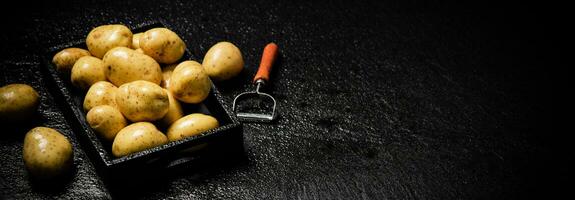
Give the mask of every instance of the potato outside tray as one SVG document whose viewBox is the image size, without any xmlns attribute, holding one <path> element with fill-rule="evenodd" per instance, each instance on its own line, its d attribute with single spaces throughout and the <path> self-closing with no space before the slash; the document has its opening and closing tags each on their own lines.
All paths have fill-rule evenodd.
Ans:
<svg viewBox="0 0 575 200">
<path fill-rule="evenodd" d="M 228 105 L 225 105 L 221 95 L 213 84 L 208 97 L 202 103 L 194 105 L 183 104 L 185 115 L 196 112 L 208 114 L 216 118 L 220 122 L 220 127 L 205 132 L 199 135 L 176 141 L 119 158 L 113 156 L 111 150 L 111 143 L 99 138 L 86 121 L 86 113 L 82 107 L 85 91 L 81 91 L 72 86 L 68 74 L 57 71 L 55 65 L 51 62 L 54 55 L 62 49 L 70 47 L 77 47 L 86 49 L 85 38 L 77 39 L 48 49 L 44 59 L 44 71 L 53 81 L 48 86 L 54 92 L 64 108 L 67 120 L 71 121 L 74 132 L 80 139 L 82 147 L 93 161 L 94 165 L 105 175 L 118 174 L 123 174 L 127 172 L 138 172 L 144 170 L 150 170 L 172 168 L 186 164 L 192 164 L 203 157 L 218 155 L 225 156 L 241 150 L 243 146 L 243 134 L 242 127 Z M 133 33 L 143 32 L 151 28 L 164 27 L 175 32 L 179 32 L 161 21 L 144 23 L 136 27 L 130 27 Z M 194 59 L 187 47 L 185 53 L 180 61 Z M 206 146 L 200 150 L 193 151 L 195 146 Z"/>
</svg>

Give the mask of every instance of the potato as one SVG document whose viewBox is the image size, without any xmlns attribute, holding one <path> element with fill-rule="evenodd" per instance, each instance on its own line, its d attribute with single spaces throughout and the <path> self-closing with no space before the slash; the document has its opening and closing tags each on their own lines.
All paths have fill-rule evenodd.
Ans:
<svg viewBox="0 0 575 200">
<path fill-rule="evenodd" d="M 207 115 L 199 113 L 193 113 L 195 114 L 190 114 L 178 120 L 172 124 L 169 128 L 167 132 L 167 136 L 170 141 L 174 141 L 200 134 L 208 130 L 214 129 L 218 127 L 219 125 L 218 121 L 214 117 Z"/>
<path fill-rule="evenodd" d="M 137 80 L 145 80 L 159 85 L 162 79 L 162 74 L 160 66 L 154 59 L 144 54 L 138 53 L 134 50 L 124 47 L 117 47 L 107 52 L 103 59 L 106 70 L 106 76 L 108 80 L 117 86 Z"/>
<path fill-rule="evenodd" d="M 139 49 L 140 47 L 140 39 L 143 34 L 144 33 L 135 33 L 137 34 L 133 34 L 132 41 L 132 49 Z"/>
<path fill-rule="evenodd" d="M 89 88 L 93 84 L 99 81 L 106 81 L 106 77 L 104 63 L 98 58 L 91 56 L 84 56 L 79 59 L 74 65 L 71 71 L 71 80 L 72 84 L 78 88 L 85 90 Z"/>
<path fill-rule="evenodd" d="M 242 70 L 244 66 L 244 61 L 241 53 L 239 49 L 233 44 L 229 42 L 219 42 L 210 48 L 204 57 L 202 65 L 206 73 L 214 80 L 218 81 L 222 81 L 227 80 L 238 75 Z"/>
<path fill-rule="evenodd" d="M 39 104 L 39 96 L 35 89 L 30 86 L 26 84 L 11 84 L 0 87 L 0 121 L 5 121 L 18 122 L 28 120 L 35 114 Z"/>
<path fill-rule="evenodd" d="M 137 48 L 136 50 L 135 48 L 135 52 L 142 54 L 144 54 L 143 50 L 141 48 Z"/>
<path fill-rule="evenodd" d="M 112 145 L 112 152 L 114 156 L 119 157 L 127 155 L 158 146 L 168 143 L 167 137 L 155 127 L 152 123 L 146 122 L 138 122 L 130 125 L 122 129 L 116 136 Z"/>
<path fill-rule="evenodd" d="M 34 178 L 43 179 L 49 179 L 57 177 L 63 174 L 70 169 L 73 163 L 73 152 L 72 145 L 66 137 L 54 129 L 45 127 L 37 127 L 30 130 L 25 137 L 23 147 L 23 157 L 24 163 L 28 171 Z"/>
<path fill-rule="evenodd" d="M 172 64 L 167 66 L 166 66 L 162 68 L 162 72 L 163 78 L 160 84 L 160 86 L 164 88 L 168 88 L 169 86 L 170 79 L 173 72 L 173 71 L 177 65 L 178 64 Z"/>
<path fill-rule="evenodd" d="M 106 81 L 99 81 L 92 85 L 89 89 L 84 99 L 83 107 L 86 112 L 90 111 L 93 107 L 101 105 L 108 105 L 116 107 L 115 98 L 116 93 L 118 88 L 114 85 Z"/>
<path fill-rule="evenodd" d="M 127 125 L 127 121 L 119 110 L 115 107 L 107 105 L 101 105 L 93 108 L 88 112 L 86 118 L 91 128 L 95 130 L 97 134 L 103 138 L 108 141 L 113 141 L 117 133 Z"/>
<path fill-rule="evenodd" d="M 175 63 L 177 61 L 183 56 L 186 46 L 182 39 L 178 35 L 172 31 L 166 28 L 154 28 L 144 32 L 144 35 L 140 37 L 139 45 L 142 50 L 146 54 L 150 56 L 160 63 L 169 64 Z"/>
<path fill-rule="evenodd" d="M 113 24 L 111 25 L 105 25 L 99 26 L 91 30 L 87 36 L 86 40 L 86 44 L 90 53 L 94 56 L 102 59 L 106 52 L 116 47 L 130 47 L 132 44 L 132 33 L 129 28 L 123 25 L 119 24 Z"/>
<path fill-rule="evenodd" d="M 53 64 L 55 64 L 58 71 L 66 72 L 70 72 L 73 66 L 78 59 L 84 56 L 90 56 L 91 54 L 87 50 L 79 48 L 67 48 L 60 51 L 56 54 L 55 55 L 52 60 Z"/>
<path fill-rule="evenodd" d="M 208 76 L 204 71 L 203 67 L 198 63 L 194 61 L 184 61 L 178 65 L 174 70 L 169 81 L 169 86 L 168 90 L 173 94 L 175 98 L 183 102 L 190 103 L 199 103 L 203 101 L 208 95 L 211 88 L 211 82 Z"/>
<path fill-rule="evenodd" d="M 174 98 L 172 94 L 168 90 L 164 89 L 164 91 L 168 94 L 169 100 L 169 108 L 167 113 L 161 120 L 162 125 L 166 126 L 164 127 L 169 127 L 173 122 L 183 117 L 183 111 L 179 101 Z"/>
<path fill-rule="evenodd" d="M 127 83 L 119 87 L 115 97 L 117 106 L 123 115 L 132 122 L 147 121 L 154 121 L 162 118 L 169 111 L 169 98 L 167 92 L 165 91 L 159 86 L 153 83 L 146 81 L 135 81 L 133 82 Z"/>
</svg>

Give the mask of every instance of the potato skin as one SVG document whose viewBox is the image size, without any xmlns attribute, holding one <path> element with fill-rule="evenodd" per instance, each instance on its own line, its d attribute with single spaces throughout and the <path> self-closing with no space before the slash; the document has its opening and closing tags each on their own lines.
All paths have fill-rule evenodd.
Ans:
<svg viewBox="0 0 575 200">
<path fill-rule="evenodd" d="M 110 25 L 105 25 L 99 26 L 91 30 L 87 36 L 86 40 L 86 44 L 90 53 L 94 56 L 100 58 L 104 56 L 106 52 L 116 47 L 130 47 L 132 44 L 132 33 L 129 28 L 123 25 L 119 24 L 112 24 Z"/>
<path fill-rule="evenodd" d="M 78 59 L 84 56 L 91 56 L 90 52 L 84 49 L 78 48 L 67 48 L 60 51 L 56 54 L 54 56 L 52 60 L 53 64 L 55 64 L 58 71 L 65 72 L 70 72 L 73 66 Z"/>
<path fill-rule="evenodd" d="M 107 52 L 103 59 L 105 67 L 106 77 L 112 83 L 117 86 L 137 80 L 145 80 L 159 85 L 162 79 L 162 74 L 160 66 L 154 59 L 144 54 L 139 53 L 134 50 L 124 47 L 117 47 Z"/>
<path fill-rule="evenodd" d="M 0 88 L 0 121 L 17 122 L 23 121 L 28 119 L 35 114 L 39 104 L 39 96 L 35 89 L 30 86 L 26 84 L 8 84 Z"/>
<path fill-rule="evenodd" d="M 106 77 L 104 63 L 98 58 L 91 56 L 84 56 L 79 59 L 74 65 L 71 71 L 71 81 L 73 85 L 80 89 L 85 90 L 89 89 L 91 85 L 99 81 L 105 81 Z"/>
<path fill-rule="evenodd" d="M 131 44 L 132 49 L 139 49 L 140 47 L 140 39 L 143 34 L 144 33 L 135 33 L 137 34 L 133 34 L 132 41 L 132 46 Z"/>
<path fill-rule="evenodd" d="M 34 178 L 43 179 L 49 179 L 57 177 L 61 175 L 69 169 L 73 163 L 73 151 L 72 146 L 68 139 L 59 132 L 51 128 L 43 127 L 37 127 L 30 130 L 25 137 L 23 147 L 23 157 L 24 163 L 28 171 Z"/>
<path fill-rule="evenodd" d="M 236 76 L 243 70 L 244 66 L 244 61 L 240 50 L 233 44 L 229 42 L 219 42 L 210 48 L 204 57 L 202 65 L 206 73 L 214 80 L 218 81 L 222 81 L 230 79 Z"/>
<path fill-rule="evenodd" d="M 164 89 L 168 95 L 169 99 L 169 108 L 167 113 L 161 120 L 161 122 L 164 127 L 168 127 L 174 122 L 179 119 L 183 117 L 184 113 L 180 103 L 177 99 L 174 98 L 172 94 L 168 90 Z"/>
<path fill-rule="evenodd" d="M 135 52 L 142 54 L 144 54 L 143 50 L 141 48 L 137 48 L 136 50 L 135 48 Z"/>
<path fill-rule="evenodd" d="M 95 83 L 91 86 L 86 94 L 85 99 L 84 97 L 83 107 L 86 112 L 90 111 L 93 107 L 101 105 L 108 105 L 116 107 L 115 98 L 116 93 L 118 88 L 114 85 L 109 82 L 105 81 L 100 81 Z"/>
<path fill-rule="evenodd" d="M 172 124 L 169 128 L 167 132 L 167 136 L 169 141 L 174 141 L 179 140 L 196 135 L 200 134 L 204 132 L 218 127 L 219 125 L 218 121 L 214 117 L 207 115 L 199 113 L 193 113 L 195 114 L 190 114 L 178 120 Z"/>
<path fill-rule="evenodd" d="M 155 127 L 152 123 L 146 122 L 138 122 L 127 126 L 121 130 L 119 132 L 116 136 L 112 145 L 112 152 L 115 157 L 120 157 L 148 149 L 168 143 L 167 137 Z"/>
<path fill-rule="evenodd" d="M 169 86 L 171 76 L 173 72 L 173 71 L 177 65 L 178 64 L 171 64 L 162 68 L 162 76 L 163 76 L 162 80 L 160 84 L 160 86 L 164 88 L 168 88 Z"/>
<path fill-rule="evenodd" d="M 150 56 L 160 63 L 169 64 L 175 63 L 177 61 L 182 57 L 185 51 L 186 46 L 182 39 L 178 35 L 172 31 L 166 28 L 154 28 L 144 32 L 139 41 L 139 45 L 142 50 L 146 54 Z"/>
<path fill-rule="evenodd" d="M 139 80 L 141 81 L 136 81 L 125 84 L 119 87 L 115 97 L 117 106 L 123 115 L 132 122 L 149 121 L 154 121 L 162 118 L 169 111 L 169 98 L 167 92 L 163 90 L 163 88 L 151 82 Z"/>
<path fill-rule="evenodd" d="M 127 121 L 119 110 L 115 107 L 107 105 L 101 105 L 93 108 L 88 112 L 86 118 L 91 128 L 95 130 L 98 135 L 108 141 L 113 141 L 117 133 L 127 125 Z"/>
<path fill-rule="evenodd" d="M 190 103 L 199 103 L 203 101 L 208 95 L 211 88 L 211 82 L 208 76 L 204 71 L 203 67 L 198 63 L 194 61 L 184 61 L 177 66 L 174 70 L 171 76 L 169 85 L 168 90 L 173 94 L 175 98 L 183 102 Z"/>
</svg>

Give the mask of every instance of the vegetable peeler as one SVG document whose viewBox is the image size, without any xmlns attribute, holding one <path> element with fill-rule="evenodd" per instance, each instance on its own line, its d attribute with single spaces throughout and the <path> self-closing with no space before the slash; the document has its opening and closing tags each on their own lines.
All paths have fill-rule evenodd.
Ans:
<svg viewBox="0 0 575 200">
<path fill-rule="evenodd" d="M 252 82 L 256 85 L 256 91 L 244 92 L 236 96 L 233 103 L 233 109 L 240 121 L 270 122 L 274 120 L 277 116 L 276 109 L 276 100 L 269 94 L 265 93 L 261 91 L 262 87 L 265 86 L 266 82 L 269 81 L 269 74 L 271 70 L 272 65 L 277 55 L 278 46 L 273 42 L 266 45 L 263 52 L 259 68 Z M 244 111 L 239 111 L 239 103 L 248 100 L 258 100 L 260 105 L 264 102 L 273 102 L 273 106 L 271 108 L 271 113 L 259 110 L 258 109 L 258 113 L 254 112 Z M 260 110 L 263 106 L 259 106 Z"/>
</svg>

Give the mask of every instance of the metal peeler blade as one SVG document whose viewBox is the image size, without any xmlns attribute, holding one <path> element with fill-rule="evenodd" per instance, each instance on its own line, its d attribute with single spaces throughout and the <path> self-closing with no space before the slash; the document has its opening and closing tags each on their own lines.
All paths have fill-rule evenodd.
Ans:
<svg viewBox="0 0 575 200">
<path fill-rule="evenodd" d="M 270 122 L 277 118 L 276 107 L 277 104 L 275 99 L 269 94 L 262 92 L 261 89 L 269 79 L 269 73 L 277 54 L 277 45 L 274 43 L 269 43 L 264 49 L 262 57 L 258 71 L 252 82 L 256 85 L 256 91 L 244 92 L 238 95 L 234 99 L 233 106 L 233 110 L 236 114 L 240 121 L 249 122 Z M 244 112 L 238 111 L 238 103 L 243 100 L 250 99 L 254 99 L 256 98 L 267 99 L 271 99 L 273 103 L 271 114 L 269 113 L 260 113 Z"/>
</svg>

